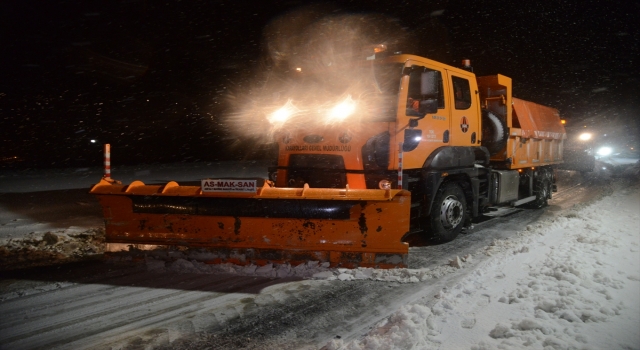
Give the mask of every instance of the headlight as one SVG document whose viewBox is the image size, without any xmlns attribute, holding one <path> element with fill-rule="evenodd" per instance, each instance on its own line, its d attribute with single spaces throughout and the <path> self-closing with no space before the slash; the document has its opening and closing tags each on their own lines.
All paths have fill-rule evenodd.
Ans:
<svg viewBox="0 0 640 350">
<path fill-rule="evenodd" d="M 279 126 L 283 124 L 288 120 L 295 114 L 299 112 L 299 109 L 293 105 L 292 100 L 288 100 L 285 105 L 269 115 L 267 118 L 269 122 L 273 125 L 277 125 Z"/>
<path fill-rule="evenodd" d="M 591 139 L 592 138 L 592 134 L 588 133 L 582 133 L 579 137 L 579 139 L 583 141 L 587 141 Z"/>
<path fill-rule="evenodd" d="M 606 156 L 610 155 L 613 151 L 613 149 L 609 147 L 601 147 L 596 153 L 600 156 Z"/>
<path fill-rule="evenodd" d="M 356 109 L 356 103 L 349 94 L 343 101 L 338 104 L 328 111 L 326 118 L 327 123 L 337 122 L 341 122 L 346 118 L 354 113 Z"/>
</svg>

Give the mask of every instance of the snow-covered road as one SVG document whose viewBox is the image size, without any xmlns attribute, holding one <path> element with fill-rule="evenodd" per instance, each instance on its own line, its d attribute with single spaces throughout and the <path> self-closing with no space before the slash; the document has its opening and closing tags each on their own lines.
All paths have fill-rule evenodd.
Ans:
<svg viewBox="0 0 640 350">
<path fill-rule="evenodd" d="M 583 178 L 573 172 L 563 172 L 558 192 L 545 210 L 528 210 L 480 223 L 450 244 L 410 248 L 410 269 L 383 270 L 365 269 L 349 270 L 325 268 L 319 265 L 250 267 L 204 265 L 181 258 L 171 263 L 149 258 L 137 263 L 91 258 L 100 252 L 100 211 L 95 202 L 78 187 L 88 187 L 100 172 L 91 168 L 46 175 L 0 173 L 0 233 L 3 271 L 0 283 L 0 347 L 10 349 L 39 348 L 110 348 L 339 349 L 402 349 L 587 348 L 640 349 L 640 221 L 640 192 L 637 177 L 613 179 L 596 174 Z M 120 179 L 127 181 L 139 178 L 146 182 L 191 180 L 210 175 L 211 168 L 200 165 L 191 170 L 171 166 L 122 169 Z M 242 166 L 245 176 L 260 176 L 261 163 Z M 56 262 L 50 266 L 5 271 L 9 267 Z"/>
<path fill-rule="evenodd" d="M 490 257 L 463 266 L 467 271 L 433 295 L 428 295 L 413 303 L 409 303 L 380 323 L 365 336 L 347 343 L 335 342 L 335 348 L 352 349 L 404 348 L 466 349 L 640 349 L 640 217 L 640 192 L 637 185 L 630 189 L 621 189 L 613 194 L 590 205 L 571 209 L 529 225 L 507 239 L 496 240 L 476 253 Z"/>
</svg>

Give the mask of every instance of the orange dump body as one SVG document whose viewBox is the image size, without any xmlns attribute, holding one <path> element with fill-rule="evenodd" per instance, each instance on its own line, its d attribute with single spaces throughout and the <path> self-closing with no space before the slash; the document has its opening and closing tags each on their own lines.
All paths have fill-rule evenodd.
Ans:
<svg viewBox="0 0 640 350">
<path fill-rule="evenodd" d="M 506 152 L 506 156 L 512 160 L 510 168 L 515 169 L 525 167 L 533 167 L 543 165 L 558 164 L 563 162 L 563 140 L 567 137 L 564 127 L 561 123 L 558 110 L 521 99 L 513 98 L 514 127 L 512 125 Z"/>
<path fill-rule="evenodd" d="M 545 106 L 532 102 L 512 97 L 512 83 L 510 77 L 499 75 L 477 77 L 483 107 L 488 109 L 504 120 L 509 132 L 507 144 L 503 150 L 490 158 L 492 162 L 500 164 L 509 169 L 516 169 L 546 165 L 559 164 L 563 162 L 563 142 L 566 137 L 566 132 L 557 109 Z"/>
<path fill-rule="evenodd" d="M 172 245 L 210 250 L 212 254 L 211 263 L 231 262 L 236 264 L 297 263 L 309 261 L 331 262 L 331 266 L 392 268 L 407 266 L 408 244 L 400 241 L 409 230 L 410 193 L 402 190 L 362 190 L 298 188 L 275 188 L 265 185 L 254 194 L 230 193 L 205 193 L 197 186 L 179 186 L 175 181 L 162 186 L 148 185 L 136 181 L 127 186 L 103 180 L 89 191 L 97 196 L 103 208 L 106 225 L 106 241 L 111 244 L 144 245 Z"/>
</svg>

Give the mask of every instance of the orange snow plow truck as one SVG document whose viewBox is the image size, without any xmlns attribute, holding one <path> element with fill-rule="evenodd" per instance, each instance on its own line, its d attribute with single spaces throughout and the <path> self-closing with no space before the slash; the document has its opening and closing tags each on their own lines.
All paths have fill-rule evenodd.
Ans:
<svg viewBox="0 0 640 350">
<path fill-rule="evenodd" d="M 208 262 L 264 265 L 270 262 L 295 264 L 307 261 L 329 262 L 331 266 L 392 268 L 407 266 L 410 236 L 416 235 L 436 244 L 451 241 L 476 218 L 500 206 L 544 207 L 555 189 L 554 165 L 562 163 L 565 131 L 556 109 L 512 97 L 512 79 L 502 75 L 476 77 L 467 60 L 458 68 L 415 55 L 379 53 L 344 65 L 327 65 L 307 71 L 305 67 L 292 68 L 293 81 L 280 91 L 272 104 L 265 103 L 265 118 L 278 149 L 277 166 L 264 171 L 269 179 L 244 179 L 222 178 L 200 179 L 200 185 L 189 186 L 171 182 L 159 185 L 147 185 L 137 180 L 124 186 L 107 175 L 89 191 L 98 197 L 104 212 L 108 250 L 170 246 L 206 251 Z"/>
</svg>

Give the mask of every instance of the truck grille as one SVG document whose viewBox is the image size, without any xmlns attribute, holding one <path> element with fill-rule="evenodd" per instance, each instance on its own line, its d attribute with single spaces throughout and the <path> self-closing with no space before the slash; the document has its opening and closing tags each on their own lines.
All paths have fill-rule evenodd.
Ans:
<svg viewBox="0 0 640 350">
<path fill-rule="evenodd" d="M 346 172 L 343 157 L 338 155 L 300 154 L 294 154 L 290 156 L 287 183 L 289 187 L 303 187 L 306 182 L 310 187 L 321 188 L 346 188 Z"/>
</svg>

